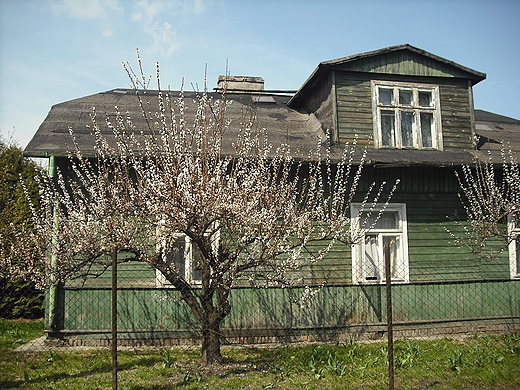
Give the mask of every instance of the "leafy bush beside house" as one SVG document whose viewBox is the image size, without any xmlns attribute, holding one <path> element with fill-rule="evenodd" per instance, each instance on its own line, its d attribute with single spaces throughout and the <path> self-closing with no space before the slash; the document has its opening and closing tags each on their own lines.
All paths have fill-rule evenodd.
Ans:
<svg viewBox="0 0 520 390">
<path fill-rule="evenodd" d="M 38 186 L 34 176 L 41 170 L 37 164 L 29 158 L 24 157 L 21 149 L 11 143 L 0 140 L 0 297 L 0 317 L 7 318 L 39 318 L 43 316 L 44 298 L 43 292 L 36 289 L 33 283 L 16 276 L 16 267 L 23 267 L 24 259 L 15 256 L 10 252 L 11 244 L 17 239 L 23 228 L 31 228 L 31 213 L 26 194 L 37 206 L 39 201 Z"/>
</svg>

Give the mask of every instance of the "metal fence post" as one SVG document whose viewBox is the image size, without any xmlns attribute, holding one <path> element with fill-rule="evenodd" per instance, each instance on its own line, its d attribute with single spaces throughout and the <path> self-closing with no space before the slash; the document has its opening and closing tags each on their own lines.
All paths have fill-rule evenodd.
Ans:
<svg viewBox="0 0 520 390">
<path fill-rule="evenodd" d="M 115 245 L 112 250 L 112 281 L 111 285 L 112 299 L 112 354 L 112 386 L 113 390 L 117 390 L 118 386 L 118 377 L 117 344 L 118 331 L 117 326 L 117 260 L 117 256 L 118 250 Z"/>
<path fill-rule="evenodd" d="M 390 252 L 390 244 L 385 242 L 384 247 L 385 277 L 386 279 L 386 298 L 387 320 L 387 332 L 388 344 L 387 348 L 388 354 L 388 368 L 389 390 L 394 390 L 394 367 L 393 344 L 393 329 L 392 306 L 391 283 L 391 275 Z"/>
</svg>

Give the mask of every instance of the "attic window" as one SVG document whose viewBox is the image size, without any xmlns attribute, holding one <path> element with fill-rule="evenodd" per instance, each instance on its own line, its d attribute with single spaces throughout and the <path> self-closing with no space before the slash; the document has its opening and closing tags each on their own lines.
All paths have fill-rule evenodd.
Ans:
<svg viewBox="0 0 520 390">
<path fill-rule="evenodd" d="M 253 95 L 252 94 L 251 99 L 253 103 L 276 103 L 276 102 L 273 96 L 263 95 Z"/>
<path fill-rule="evenodd" d="M 376 147 L 385 148 L 442 149 L 442 140 L 440 114 L 439 91 L 438 86 L 432 85 L 376 81 L 372 81 L 372 89 L 375 139 Z"/>
</svg>

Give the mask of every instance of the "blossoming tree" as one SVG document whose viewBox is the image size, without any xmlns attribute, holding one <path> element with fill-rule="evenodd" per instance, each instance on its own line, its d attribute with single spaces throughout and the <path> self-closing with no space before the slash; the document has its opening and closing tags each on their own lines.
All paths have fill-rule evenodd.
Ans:
<svg viewBox="0 0 520 390">
<path fill-rule="evenodd" d="M 462 165 L 461 172 L 456 172 L 461 190 L 460 198 L 465 210 L 469 226 L 462 225 L 463 229 L 463 234 L 451 234 L 455 242 L 459 245 L 468 249 L 473 253 L 488 261 L 492 260 L 508 249 L 511 244 L 518 240 L 518 231 L 520 227 L 520 170 L 515 152 L 503 143 L 500 153 L 500 159 L 477 152 L 473 164 Z"/>
<path fill-rule="evenodd" d="M 186 114 L 186 102 L 183 96 L 175 98 L 169 92 L 159 92 L 152 97 L 148 94 L 146 78 L 137 75 L 127 66 L 147 128 L 138 128 L 134 119 L 118 111 L 103 124 L 93 116 L 92 128 L 96 143 L 96 155 L 94 159 L 83 156 L 79 145 L 70 157 L 74 177 L 43 181 L 43 200 L 47 214 L 36 213 L 34 220 L 38 228 L 32 240 L 39 243 L 40 255 L 49 254 L 52 261 L 46 262 L 51 284 L 71 277 L 86 276 L 110 266 L 107 257 L 114 251 L 128 254 L 117 261 L 141 261 L 150 264 L 175 288 L 200 324 L 202 340 L 202 359 L 205 364 L 221 363 L 220 325 L 232 309 L 229 300 L 230 292 L 237 282 L 246 280 L 256 286 L 289 286 L 303 283 L 298 270 L 322 260 L 336 242 L 351 244 L 360 236 L 354 232 L 350 222 L 349 209 L 357 192 L 365 154 L 356 152 L 355 145 L 347 145 L 338 161 L 330 162 L 326 140 L 316 140 L 316 151 L 299 159 L 287 144 L 271 145 L 264 132 L 253 130 L 254 116 L 245 115 L 239 123 L 232 123 L 226 116 L 227 101 L 225 92 L 220 99 L 213 99 L 203 91 L 196 100 L 196 115 L 190 119 Z M 196 268 L 200 275 L 200 283 L 192 283 L 174 260 L 180 240 L 189 240 L 198 254 Z M 373 185 L 360 199 L 368 207 L 380 199 L 383 189 Z M 225 133 L 232 126 L 238 127 L 236 140 L 225 146 Z M 113 136 L 106 137 L 100 128 L 109 126 Z M 223 151 L 230 146 L 232 153 Z"/>
</svg>

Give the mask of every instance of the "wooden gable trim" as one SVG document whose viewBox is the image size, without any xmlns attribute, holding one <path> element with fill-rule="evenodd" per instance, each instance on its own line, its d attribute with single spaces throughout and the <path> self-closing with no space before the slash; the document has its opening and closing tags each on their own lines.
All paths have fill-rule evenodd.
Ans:
<svg viewBox="0 0 520 390">
<path fill-rule="evenodd" d="M 473 84 L 486 79 L 486 74 L 461 65 L 408 44 L 404 44 L 341 58 L 320 63 L 321 67 L 350 67 L 363 69 L 358 71 L 378 72 L 373 69 L 374 65 L 382 71 L 378 73 L 385 73 L 426 76 L 450 77 L 451 74 L 457 74 L 453 77 L 467 78 L 473 80 Z M 424 68 L 425 65 L 434 65 L 437 74 L 425 74 L 405 72 L 404 71 L 415 71 L 410 61 L 416 62 L 419 68 Z"/>
<path fill-rule="evenodd" d="M 288 106 L 297 109 L 304 101 L 307 95 L 309 95 L 323 74 L 335 70 L 341 70 L 353 72 L 387 74 L 406 76 L 435 77 L 469 79 L 472 86 L 486 78 L 486 74 L 463 66 L 408 44 L 405 44 L 354 55 L 333 60 L 321 62 L 311 75 L 296 93 L 288 102 Z"/>
<path fill-rule="evenodd" d="M 422 56 L 412 51 L 403 50 L 383 54 L 341 64 L 334 65 L 335 69 L 347 71 L 398 75 L 413 76 L 438 77 L 468 78 L 468 73 L 461 69 L 439 61 L 430 57 Z"/>
</svg>

